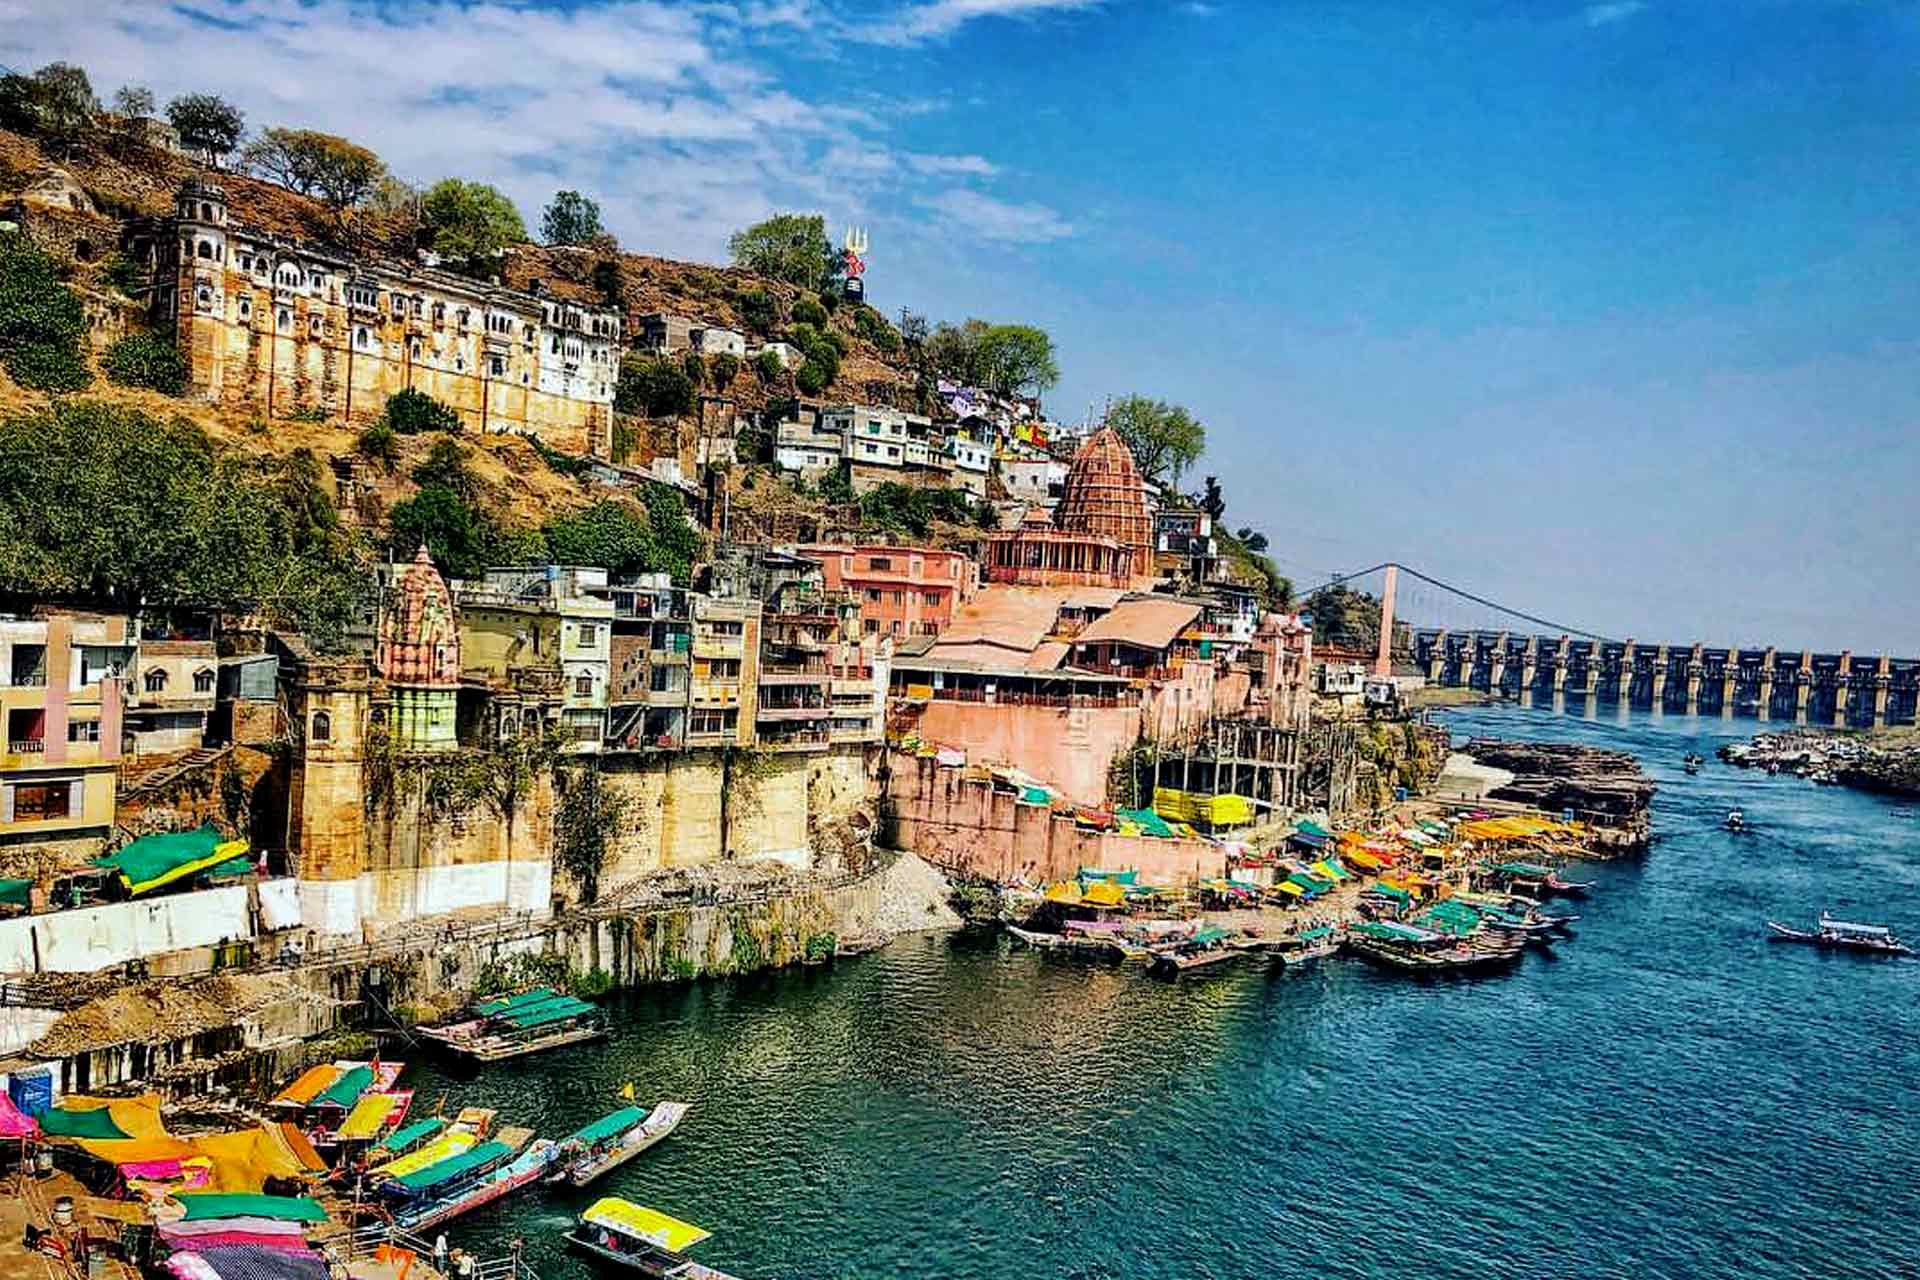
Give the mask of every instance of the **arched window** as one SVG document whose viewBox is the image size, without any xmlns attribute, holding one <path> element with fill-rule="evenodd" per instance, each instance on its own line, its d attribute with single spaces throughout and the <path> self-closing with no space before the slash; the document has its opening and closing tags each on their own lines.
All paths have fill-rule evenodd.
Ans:
<svg viewBox="0 0 1920 1280">
<path fill-rule="evenodd" d="M 209 285 L 202 284 L 196 287 L 196 308 L 202 310 L 211 310 L 213 305 L 213 294 Z"/>
<path fill-rule="evenodd" d="M 215 683 L 215 673 L 210 669 L 204 668 L 195 672 L 192 678 L 195 693 L 212 693 Z"/>
<path fill-rule="evenodd" d="M 250 321 L 251 313 L 251 304 L 250 299 L 243 297 L 238 300 L 238 319 L 243 322 Z"/>
<path fill-rule="evenodd" d="M 309 332 L 311 337 L 317 339 L 321 337 L 322 333 L 322 319 L 319 315 L 314 315 L 309 317 Z"/>
<path fill-rule="evenodd" d="M 440 324 L 444 322 L 445 316 L 445 307 L 444 303 L 437 302 L 433 305 L 432 312 L 432 319 L 435 324 Z"/>
<path fill-rule="evenodd" d="M 196 252 L 198 257 L 202 259 L 213 259 L 212 245 L 208 242 L 203 240 L 198 242 Z"/>
<path fill-rule="evenodd" d="M 210 204 L 204 202 L 200 204 L 200 216 L 201 220 L 211 222 L 213 218 L 212 208 Z"/>
<path fill-rule="evenodd" d="M 292 312 L 286 308 L 280 308 L 276 314 L 276 329 L 283 334 L 290 333 L 292 326 Z"/>
<path fill-rule="evenodd" d="M 152 693 L 163 692 L 166 688 L 168 681 L 167 673 L 161 668 L 150 668 L 143 677 L 143 684 L 145 691 Z"/>
<path fill-rule="evenodd" d="M 370 337 L 369 330 L 364 327 L 356 327 L 354 341 L 357 348 L 364 350 L 370 346 Z"/>
<path fill-rule="evenodd" d="M 310 741 L 329 741 L 331 734 L 331 723 L 329 714 L 325 711 L 316 711 L 311 718 Z"/>
</svg>

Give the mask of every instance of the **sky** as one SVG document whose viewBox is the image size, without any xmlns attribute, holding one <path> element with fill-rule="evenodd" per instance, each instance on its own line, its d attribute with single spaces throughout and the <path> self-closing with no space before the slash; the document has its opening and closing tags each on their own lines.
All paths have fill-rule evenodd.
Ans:
<svg viewBox="0 0 1920 1280">
<path fill-rule="evenodd" d="M 514 196 L 531 227 L 554 189 L 588 191 L 628 249 L 722 262 L 728 233 L 778 209 L 808 210 L 869 231 L 869 299 L 885 311 L 1042 324 L 1056 339 L 1063 376 L 1047 407 L 1069 420 L 1129 392 L 1185 403 L 1208 425 L 1208 453 L 1190 477 L 1221 476 L 1231 526 L 1263 529 L 1282 568 L 1302 584 L 1392 559 L 1558 623 L 1642 641 L 1798 645 L 1920 655 L 1915 499 L 1920 493 L 1920 171 L 1920 9 L 1910 0 L 1420 0 L 719 0 L 453 4 L 447 0 L 195 0 L 185 4 L 0 0 L 0 62 L 27 69 L 60 58 L 86 66 L 103 98 L 123 83 L 228 96 L 255 126 L 319 127 L 373 146 L 402 177 L 488 180 Z"/>
</svg>

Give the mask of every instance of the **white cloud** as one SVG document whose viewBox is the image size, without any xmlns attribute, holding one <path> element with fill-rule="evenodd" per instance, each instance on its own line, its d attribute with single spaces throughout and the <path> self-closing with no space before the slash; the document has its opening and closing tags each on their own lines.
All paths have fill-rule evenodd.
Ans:
<svg viewBox="0 0 1920 1280">
<path fill-rule="evenodd" d="M 217 92 L 245 109 L 250 126 L 297 125 L 346 135 L 375 149 L 400 176 L 422 183 L 449 175 L 494 183 L 516 200 L 531 226 L 556 187 L 576 187 L 600 198 L 609 225 L 633 249 L 676 256 L 717 257 L 730 230 L 775 208 L 830 207 L 834 219 L 866 222 L 917 209 L 998 173 L 985 156 L 926 154 L 905 149 L 890 136 L 902 114 L 887 104 L 781 81 L 766 49 L 786 28 L 832 26 L 818 0 L 763 0 L 684 6 L 657 0 L 611 0 L 557 10 L 528 8 L 511 0 L 424 0 L 400 7 L 375 0 L 198 0 L 199 9 L 122 0 L 0 0 L 0 63 L 29 67 L 61 58 L 85 65 L 103 97 L 123 83 L 146 83 L 162 100 L 189 90 Z M 976 15 L 1061 7 L 1057 0 L 940 0 L 903 11 L 926 30 L 949 30 Z M 1009 212 L 980 220 L 979 237 L 1005 240 L 1023 208 L 978 197 Z M 1028 238 L 1049 238 L 1045 217 L 1032 219 Z"/>
<path fill-rule="evenodd" d="M 1598 27 L 1630 19 L 1650 7 L 1644 0 L 1610 0 L 1610 2 L 1590 4 L 1582 12 L 1588 27 Z"/>
<path fill-rule="evenodd" d="M 1221 8 L 1218 4 L 1207 3 L 1202 0 L 1187 0 L 1187 2 L 1179 6 L 1180 11 L 1190 16 L 1201 18 L 1208 18 L 1216 16 L 1221 12 Z"/>
<path fill-rule="evenodd" d="M 1074 234 L 1075 228 L 1055 211 L 1041 204 L 1004 201 L 967 188 L 953 188 L 920 201 L 922 206 L 932 211 L 948 225 L 985 239 L 1008 243 L 1041 243 L 1065 238 Z"/>
<path fill-rule="evenodd" d="M 927 0 L 909 6 L 891 19 L 864 27 L 849 29 L 849 37 L 885 44 L 907 45 L 948 37 L 970 22 L 984 18 L 1030 18 L 1052 13 L 1082 10 L 1097 7 L 1105 0 Z"/>
</svg>

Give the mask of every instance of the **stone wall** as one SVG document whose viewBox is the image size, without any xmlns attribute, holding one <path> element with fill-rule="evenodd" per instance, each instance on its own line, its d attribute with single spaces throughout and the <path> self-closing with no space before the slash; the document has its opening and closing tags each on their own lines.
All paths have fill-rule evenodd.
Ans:
<svg viewBox="0 0 1920 1280">
<path fill-rule="evenodd" d="M 974 763 L 1010 763 L 1047 782 L 1076 804 L 1104 805 L 1111 760 L 1134 745 L 1141 732 L 1142 716 L 1138 706 L 1072 708 L 968 702 L 935 698 L 919 709 L 914 727 L 925 742 L 962 747 Z"/>
<path fill-rule="evenodd" d="M 897 847 L 909 849 L 951 874 L 981 876 L 1004 882 L 1023 877 L 1034 882 L 1070 878 L 1082 867 L 1139 870 L 1143 882 L 1168 884 L 1225 875 L 1225 857 L 1221 847 L 1208 841 L 1131 836 L 1082 830 L 1069 814 L 1056 814 L 1047 806 L 1021 803 L 1013 792 L 998 790 L 988 781 L 964 778 L 960 769 L 938 765 L 933 759 L 893 756 L 882 837 Z"/>
</svg>

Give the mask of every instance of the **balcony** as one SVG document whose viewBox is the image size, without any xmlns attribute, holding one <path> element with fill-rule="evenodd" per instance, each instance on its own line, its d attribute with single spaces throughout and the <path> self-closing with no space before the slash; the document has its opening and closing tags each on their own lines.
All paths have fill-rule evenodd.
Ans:
<svg viewBox="0 0 1920 1280">
<path fill-rule="evenodd" d="M 743 639 L 738 636 L 696 636 L 692 643 L 692 653 L 694 657 L 709 658 L 740 658 L 743 654 Z"/>
<path fill-rule="evenodd" d="M 830 681 L 830 675 L 823 665 L 816 669 L 761 669 L 757 682 L 762 686 L 809 687 L 826 687 Z"/>
<path fill-rule="evenodd" d="M 9 754 L 26 755 L 45 753 L 45 738 L 24 738 L 22 739 L 9 739 L 7 745 Z"/>
<path fill-rule="evenodd" d="M 832 718 L 836 712 L 831 708 L 823 705 L 767 706 L 763 705 L 756 708 L 755 717 L 757 721 L 771 723 L 816 721 Z"/>
</svg>

